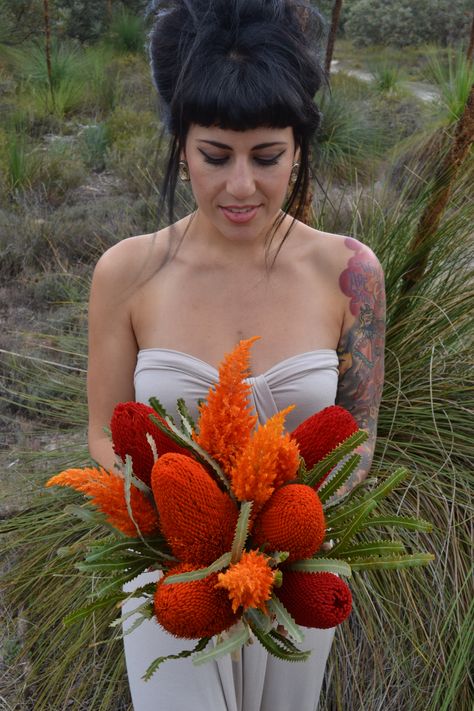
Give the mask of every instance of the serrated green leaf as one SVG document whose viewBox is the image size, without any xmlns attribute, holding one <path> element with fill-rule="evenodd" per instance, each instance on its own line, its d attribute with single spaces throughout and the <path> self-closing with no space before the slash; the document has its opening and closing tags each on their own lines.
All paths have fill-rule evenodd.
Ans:
<svg viewBox="0 0 474 711">
<path fill-rule="evenodd" d="M 377 502 L 388 495 L 407 475 L 408 471 L 401 467 L 391 474 L 387 479 L 383 481 L 372 491 L 367 494 L 361 499 L 355 501 L 349 506 L 345 506 L 339 509 L 332 511 L 326 515 L 326 522 L 327 528 L 336 528 L 343 522 L 357 515 L 369 501 Z"/>
<path fill-rule="evenodd" d="M 343 485 L 353 472 L 359 465 L 362 457 L 358 454 L 352 454 L 349 458 L 331 478 L 329 478 L 317 492 L 322 503 L 324 503 Z"/>
<path fill-rule="evenodd" d="M 149 404 L 155 411 L 159 415 L 164 419 L 168 419 L 172 420 L 173 418 L 167 413 L 166 409 L 159 400 L 159 399 L 155 397 L 151 397 L 149 400 Z M 154 420 L 152 415 L 150 415 L 150 419 Z"/>
<path fill-rule="evenodd" d="M 399 541 L 394 541 L 376 540 L 374 541 L 358 543 L 345 549 L 343 552 L 339 551 L 339 556 L 346 558 L 357 558 L 363 556 L 385 556 L 403 553 L 406 551 L 403 543 Z"/>
<path fill-rule="evenodd" d="M 343 535 L 331 550 L 327 552 L 327 557 L 336 557 L 345 550 L 353 536 L 359 531 L 361 523 L 365 520 L 376 506 L 378 502 L 373 500 L 364 501 L 364 505 L 360 507 L 355 516 L 350 520 L 346 529 L 345 530 Z"/>
<path fill-rule="evenodd" d="M 236 625 L 236 629 L 230 633 L 224 633 L 219 641 L 215 645 L 208 648 L 195 654 L 192 661 L 195 666 L 200 665 L 240 649 L 248 640 L 250 636 L 249 628 L 247 624 L 241 622 Z"/>
<path fill-rule="evenodd" d="M 381 558 L 375 558 L 369 557 L 357 560 L 351 560 L 351 566 L 354 571 L 382 569 L 402 569 L 408 567 L 427 565 L 435 559 L 435 555 L 428 553 L 419 553 L 415 554 L 409 554 L 401 556 L 389 556 Z"/>
<path fill-rule="evenodd" d="M 312 558 L 310 559 L 304 559 L 293 563 L 288 566 L 290 570 L 304 572 L 329 572 L 347 577 L 351 577 L 351 565 L 346 562 L 347 561 L 325 558 Z"/>
<path fill-rule="evenodd" d="M 354 485 L 350 490 L 340 495 L 334 497 L 324 505 L 324 509 L 326 516 L 330 513 L 333 508 L 337 508 L 339 510 L 342 505 L 346 506 L 353 499 L 360 494 L 362 489 L 365 490 L 376 485 L 379 480 L 375 477 L 369 477 Z"/>
<path fill-rule="evenodd" d="M 249 524 L 251 511 L 254 503 L 250 501 L 246 501 L 241 503 L 239 515 L 236 526 L 231 552 L 231 563 L 236 563 L 240 560 L 249 532 Z"/>
<path fill-rule="evenodd" d="M 157 670 L 162 663 L 168 660 L 185 658 L 190 656 L 195 653 L 205 649 L 210 639 L 208 636 L 200 639 L 196 645 L 192 650 L 184 650 L 177 654 L 172 654 L 159 657 L 151 663 L 142 678 L 143 680 L 148 681 Z"/>
<path fill-rule="evenodd" d="M 123 636 L 130 634 L 135 629 L 144 621 L 152 619 L 154 615 L 154 608 L 152 600 L 146 600 L 132 610 L 125 613 L 122 612 L 121 616 L 108 625 L 113 628 L 123 624 L 126 620 L 135 615 L 140 615 L 139 619 L 129 627 L 123 631 Z"/>
<path fill-rule="evenodd" d="M 105 515 L 100 511 L 94 508 L 90 508 L 90 504 L 79 506 L 81 505 L 66 505 L 64 510 L 66 514 L 74 516 L 79 519 L 92 526 L 104 526 L 116 533 L 118 533 L 107 521 Z"/>
<path fill-rule="evenodd" d="M 268 608 L 276 617 L 277 622 L 282 625 L 289 635 L 298 643 L 302 643 L 304 639 L 304 635 L 300 627 L 296 623 L 290 613 L 276 595 L 274 593 L 271 599 L 268 603 Z"/>
<path fill-rule="evenodd" d="M 270 617 L 259 610 L 255 608 L 250 608 L 246 610 L 245 615 L 252 627 L 257 626 L 263 634 L 267 634 L 271 631 L 273 623 Z"/>
<path fill-rule="evenodd" d="M 316 486 L 326 473 L 327 471 L 332 469 L 346 456 L 350 454 L 359 446 L 368 439 L 368 434 L 363 430 L 359 430 L 347 438 L 328 454 L 309 471 L 305 474 L 304 483 L 312 487 Z"/>
<path fill-rule="evenodd" d="M 127 597 L 126 593 L 118 592 L 97 600 L 70 613 L 63 618 L 63 625 L 68 626 L 86 617 L 89 617 L 91 613 L 104 608 L 111 607 L 122 601 Z"/>
<path fill-rule="evenodd" d="M 387 515 L 381 515 L 368 518 L 363 524 L 362 528 L 365 529 L 371 527 L 382 526 L 386 526 L 402 528 L 409 530 L 425 532 L 430 532 L 433 528 L 433 524 L 425 520 L 413 517 L 403 517 L 389 514 Z"/>
<path fill-rule="evenodd" d="M 87 573 L 102 572 L 106 573 L 108 572 L 127 569 L 127 565 L 133 564 L 134 560 L 124 558 L 119 560 L 101 561 L 88 562 L 86 561 L 76 563 L 74 567 L 81 572 L 89 572 Z M 148 562 L 146 561 L 142 563 L 145 570 L 148 565 Z"/>
<path fill-rule="evenodd" d="M 183 398 L 179 398 L 177 401 L 177 410 L 181 418 L 181 422 L 183 431 L 186 435 L 190 437 L 195 429 L 195 424 L 193 419 L 191 415 Z"/>
<path fill-rule="evenodd" d="M 252 627 L 252 630 L 257 638 L 268 653 L 277 658 L 280 659 L 292 662 L 305 661 L 309 658 L 311 651 L 303 651 L 299 650 L 287 640 L 284 637 L 282 642 L 281 636 L 273 630 L 268 634 L 264 634 L 256 627 Z"/>
<path fill-rule="evenodd" d="M 224 554 L 210 565 L 210 566 L 196 570 L 169 576 L 162 583 L 166 584 L 185 583 L 206 578 L 211 574 L 219 571 L 228 566 L 231 560 L 231 555 L 230 552 Z"/>
<path fill-rule="evenodd" d="M 139 565 L 131 566 L 129 570 L 120 576 L 115 576 L 111 578 L 101 587 L 95 590 L 91 593 L 91 597 L 100 598 L 109 593 L 109 591 L 116 589 L 117 591 L 121 589 L 125 583 L 132 580 L 147 569 L 147 567 L 140 563 Z"/>
</svg>

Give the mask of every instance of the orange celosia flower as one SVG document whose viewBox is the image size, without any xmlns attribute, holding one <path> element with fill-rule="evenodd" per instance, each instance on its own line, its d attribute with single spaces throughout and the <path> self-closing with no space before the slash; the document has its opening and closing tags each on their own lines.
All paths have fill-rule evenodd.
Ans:
<svg viewBox="0 0 474 711">
<path fill-rule="evenodd" d="M 52 477 L 45 486 L 69 486 L 91 497 L 93 504 L 106 515 L 107 521 L 118 530 L 130 537 L 138 537 L 137 529 L 128 512 L 125 497 L 124 479 L 115 474 L 108 472 L 104 469 L 86 468 L 82 469 L 68 469 Z M 143 536 L 151 536 L 159 531 L 159 522 L 157 513 L 153 504 L 144 493 L 132 485 L 131 490 L 131 507 L 134 518 Z"/>
<path fill-rule="evenodd" d="M 164 580 L 171 575 L 197 570 L 199 567 L 185 562 L 174 567 L 158 582 L 154 598 L 154 609 L 156 617 L 161 626 L 171 634 L 179 638 L 194 639 L 213 636 L 228 628 L 236 622 L 239 616 L 233 612 L 227 593 L 223 590 L 216 589 L 217 573 L 212 574 L 205 578 L 199 580 L 183 583 L 173 583 L 165 584 Z"/>
<path fill-rule="evenodd" d="M 266 603 L 271 597 L 276 572 L 268 564 L 268 557 L 254 550 L 243 553 L 239 562 L 230 566 L 226 572 L 218 574 L 218 582 L 216 587 L 227 588 L 234 614 L 241 605 L 244 611 L 249 608 L 258 608 L 267 613 Z"/>
<path fill-rule="evenodd" d="M 239 500 L 253 500 L 255 505 L 254 512 L 269 499 L 278 483 L 293 479 L 296 475 L 299 462 L 298 445 L 287 435 L 283 435 L 284 419 L 287 413 L 292 410 L 294 406 L 290 406 L 272 417 L 263 425 L 257 429 L 240 456 L 231 472 L 232 489 Z"/>
<path fill-rule="evenodd" d="M 208 472 L 195 460 L 182 454 L 168 453 L 158 459 L 153 468 L 151 478 L 152 488 L 159 513 L 161 528 L 168 541 L 175 556 L 182 561 L 205 565 L 209 564 L 231 549 L 238 515 L 237 507 L 227 494 L 221 491 Z"/>
<path fill-rule="evenodd" d="M 229 472 L 238 456 L 247 443 L 256 422 L 256 417 L 252 415 L 248 397 L 251 387 L 243 381 L 248 374 L 250 347 L 258 337 L 242 340 L 231 353 L 226 355 L 219 368 L 219 380 L 216 385 L 209 390 L 207 401 L 200 406 L 200 415 L 194 440 L 222 465 L 224 471 Z"/>
<path fill-rule="evenodd" d="M 325 523 L 322 505 L 320 500 L 313 488 L 302 484 L 291 484 L 275 491 L 255 520 L 252 536 L 254 546 L 258 548 L 265 544 L 269 545 L 267 551 L 285 551 L 289 552 L 288 562 L 311 557 L 320 547 L 325 537 Z"/>
<path fill-rule="evenodd" d="M 320 572 L 316 573 L 286 570 L 283 574 L 283 585 L 275 591 L 277 595 L 298 624 L 308 627 L 322 629 L 334 627 L 339 624 L 350 614 L 352 607 L 352 597 L 350 589 L 344 581 L 336 575 L 328 572 Z"/>
</svg>

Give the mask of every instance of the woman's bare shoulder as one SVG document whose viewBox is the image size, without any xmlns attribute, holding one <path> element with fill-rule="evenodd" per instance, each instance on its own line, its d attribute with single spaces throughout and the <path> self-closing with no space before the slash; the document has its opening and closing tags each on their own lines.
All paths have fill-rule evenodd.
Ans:
<svg viewBox="0 0 474 711">
<path fill-rule="evenodd" d="M 351 267 L 351 261 L 356 254 L 358 263 L 365 262 L 369 265 L 381 269 L 379 261 L 370 247 L 351 236 L 325 232 L 302 224 L 300 233 L 309 252 L 308 257 L 312 258 L 319 267 L 325 271 L 338 276 L 345 270 Z"/>
</svg>

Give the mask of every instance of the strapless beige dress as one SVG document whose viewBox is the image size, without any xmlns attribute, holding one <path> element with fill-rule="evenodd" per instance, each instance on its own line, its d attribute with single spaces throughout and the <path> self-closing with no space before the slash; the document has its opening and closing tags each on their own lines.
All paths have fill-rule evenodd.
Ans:
<svg viewBox="0 0 474 711">
<path fill-rule="evenodd" d="M 316 711 L 328 656 L 334 636 L 334 628 L 322 630 L 302 628 L 305 636 L 302 648 L 312 650 L 310 660 L 299 663 L 288 663 L 269 656 L 257 640 L 242 649 L 237 660 L 227 656 L 197 668 L 190 659 L 171 660 L 164 663 L 149 681 L 143 681 L 142 676 L 151 662 L 157 657 L 176 653 L 194 646 L 192 641 L 179 639 L 170 635 L 153 619 L 142 624 L 123 638 L 129 684 L 135 711 Z M 277 412 L 291 404 L 298 406 L 286 418 L 286 429 L 290 431 L 312 414 L 335 402 L 338 377 L 338 359 L 334 350 L 318 350 L 300 354 L 280 362 L 261 375 L 246 380 L 251 386 L 251 402 L 260 424 Z M 184 397 L 193 417 L 197 417 L 197 402 L 206 397 L 210 386 L 218 380 L 217 370 L 199 359 L 176 350 L 152 348 L 139 351 L 135 373 L 135 396 L 137 401 L 147 403 L 151 396 L 156 396 L 171 414 L 176 416 L 176 399 Z M 126 586 L 127 590 L 158 579 L 160 572 L 143 574 Z M 123 614 L 132 611 L 141 603 L 139 598 L 124 604 Z M 132 614 L 124 623 L 124 632 L 133 625 L 135 618 Z"/>
</svg>

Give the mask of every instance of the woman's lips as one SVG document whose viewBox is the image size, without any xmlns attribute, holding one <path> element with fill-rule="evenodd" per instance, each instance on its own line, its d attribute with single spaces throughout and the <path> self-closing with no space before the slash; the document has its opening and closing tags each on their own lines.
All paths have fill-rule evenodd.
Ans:
<svg viewBox="0 0 474 711">
<path fill-rule="evenodd" d="M 225 216 L 230 222 L 235 223 L 241 224 L 246 223 L 250 221 L 254 218 L 258 211 L 260 205 L 255 206 L 240 207 L 234 206 L 219 206 Z"/>
</svg>

